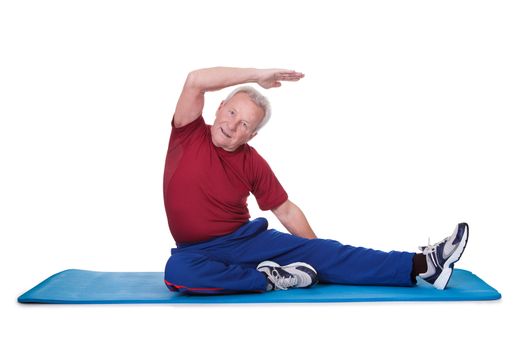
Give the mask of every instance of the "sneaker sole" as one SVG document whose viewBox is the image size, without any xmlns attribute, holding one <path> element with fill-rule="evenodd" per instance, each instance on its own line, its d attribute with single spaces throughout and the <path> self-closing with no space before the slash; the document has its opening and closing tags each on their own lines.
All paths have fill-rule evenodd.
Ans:
<svg viewBox="0 0 525 350">
<path fill-rule="evenodd" d="M 272 261 L 262 261 L 257 267 L 258 270 L 261 267 L 269 266 L 274 267 L 279 267 L 283 268 L 288 267 L 305 266 L 311 269 L 317 274 L 317 271 L 310 265 L 306 263 L 302 262 L 292 263 L 288 265 L 280 265 Z"/>
<path fill-rule="evenodd" d="M 445 262 L 442 273 L 440 275 L 433 284 L 436 289 L 442 290 L 446 288 L 450 280 L 453 270 L 453 264 L 458 261 L 461 257 L 465 249 L 466 245 L 468 241 L 469 233 L 469 227 L 467 223 L 463 223 L 465 226 L 463 236 L 458 248 L 456 250 Z"/>
<path fill-rule="evenodd" d="M 293 263 L 288 265 L 282 266 L 285 267 L 290 267 L 301 266 L 305 266 L 311 269 L 317 274 L 317 271 L 310 265 L 306 263 L 302 262 L 297 262 L 299 263 Z"/>
<path fill-rule="evenodd" d="M 271 267 L 281 267 L 280 265 L 272 261 L 264 261 L 260 263 L 259 263 L 256 269 L 259 270 L 259 268 L 268 266 Z"/>
</svg>

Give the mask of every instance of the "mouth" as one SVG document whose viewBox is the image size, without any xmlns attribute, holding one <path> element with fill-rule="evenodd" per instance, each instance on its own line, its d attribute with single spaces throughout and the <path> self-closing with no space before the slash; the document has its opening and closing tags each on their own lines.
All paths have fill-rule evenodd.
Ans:
<svg viewBox="0 0 525 350">
<path fill-rule="evenodd" d="M 220 128 L 221 132 L 228 138 L 232 138 L 232 136 L 227 134 L 222 128 L 221 126 Z"/>
</svg>

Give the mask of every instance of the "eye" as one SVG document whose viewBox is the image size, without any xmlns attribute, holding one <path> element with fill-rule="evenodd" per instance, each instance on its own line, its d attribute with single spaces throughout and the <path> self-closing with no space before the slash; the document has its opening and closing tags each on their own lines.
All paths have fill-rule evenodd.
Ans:
<svg viewBox="0 0 525 350">
<path fill-rule="evenodd" d="M 242 125 L 245 129 L 248 129 L 248 124 L 245 122 L 243 122 Z"/>
<path fill-rule="evenodd" d="M 233 110 L 230 110 L 229 112 L 232 117 L 235 113 Z"/>
</svg>

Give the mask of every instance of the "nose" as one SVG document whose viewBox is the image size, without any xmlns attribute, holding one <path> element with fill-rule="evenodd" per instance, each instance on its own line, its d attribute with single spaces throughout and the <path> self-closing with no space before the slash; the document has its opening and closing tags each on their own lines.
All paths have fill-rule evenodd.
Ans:
<svg viewBox="0 0 525 350">
<path fill-rule="evenodd" d="M 241 121 L 233 120 L 229 120 L 227 124 L 229 129 L 234 132 L 235 132 L 240 122 Z"/>
</svg>

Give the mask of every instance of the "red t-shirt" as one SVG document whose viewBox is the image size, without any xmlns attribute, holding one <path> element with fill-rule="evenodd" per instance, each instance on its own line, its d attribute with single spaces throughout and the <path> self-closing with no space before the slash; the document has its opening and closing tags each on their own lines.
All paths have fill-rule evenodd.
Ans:
<svg viewBox="0 0 525 350">
<path fill-rule="evenodd" d="M 265 160 L 247 143 L 232 152 L 228 152 L 212 143 L 210 125 L 206 125 L 202 116 L 181 128 L 174 128 L 172 119 L 172 128 L 164 171 L 164 202 L 170 230 L 176 243 L 193 243 L 232 233 L 249 220 L 250 216 L 247 205 L 247 199 L 250 193 L 253 193 L 261 210 L 269 210 L 277 207 L 288 199 L 287 194 Z"/>
</svg>

